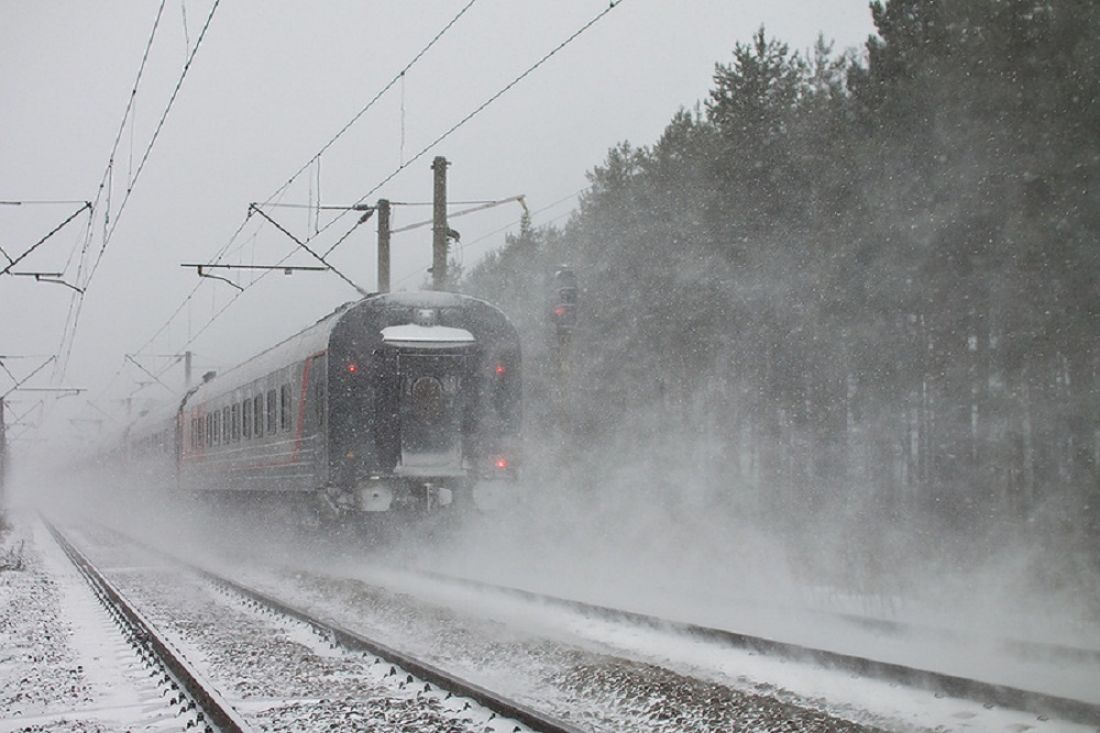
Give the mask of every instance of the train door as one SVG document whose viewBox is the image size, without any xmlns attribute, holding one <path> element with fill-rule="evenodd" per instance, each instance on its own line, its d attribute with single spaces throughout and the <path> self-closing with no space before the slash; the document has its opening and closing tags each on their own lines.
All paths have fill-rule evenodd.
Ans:
<svg viewBox="0 0 1100 733">
<path fill-rule="evenodd" d="M 466 380 L 467 356 L 460 353 L 403 353 L 398 354 L 400 461 L 400 473 L 411 475 L 457 475 L 462 473 L 463 454 L 462 447 L 463 385 Z"/>
</svg>

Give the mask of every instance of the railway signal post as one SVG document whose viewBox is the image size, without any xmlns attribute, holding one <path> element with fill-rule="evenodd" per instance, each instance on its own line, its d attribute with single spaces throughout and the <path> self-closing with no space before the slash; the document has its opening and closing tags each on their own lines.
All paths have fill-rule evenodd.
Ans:
<svg viewBox="0 0 1100 733">
<path fill-rule="evenodd" d="M 577 319 L 577 309 L 578 292 L 576 276 L 573 270 L 563 264 L 554 274 L 554 305 L 551 312 L 551 318 L 555 329 L 556 345 L 555 353 L 556 359 L 556 383 L 557 399 L 561 422 L 564 427 L 567 418 L 566 399 L 572 338 Z"/>
</svg>

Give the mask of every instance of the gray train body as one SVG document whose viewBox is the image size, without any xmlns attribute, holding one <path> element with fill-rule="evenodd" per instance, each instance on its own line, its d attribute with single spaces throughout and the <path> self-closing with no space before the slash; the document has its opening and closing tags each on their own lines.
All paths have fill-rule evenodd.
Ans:
<svg viewBox="0 0 1100 733">
<path fill-rule="evenodd" d="M 171 461 L 180 489 L 191 493 L 235 492 L 239 496 L 308 498 L 337 513 L 386 511 L 405 507 L 428 508 L 468 496 L 485 483 L 496 486 L 515 477 L 521 420 L 521 357 L 518 334 L 503 313 L 485 301 L 452 293 L 428 291 L 376 295 L 345 305 L 306 329 L 240 365 L 203 382 L 183 397 L 169 423 L 155 419 L 132 431 L 128 440 L 132 459 L 156 454 Z"/>
</svg>

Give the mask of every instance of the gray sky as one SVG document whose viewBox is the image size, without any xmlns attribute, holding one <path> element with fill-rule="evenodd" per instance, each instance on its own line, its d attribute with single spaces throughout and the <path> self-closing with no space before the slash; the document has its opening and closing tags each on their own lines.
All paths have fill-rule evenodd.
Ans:
<svg viewBox="0 0 1100 733">
<path fill-rule="evenodd" d="M 207 280 L 164 331 L 145 346 L 200 281 L 182 262 L 211 262 L 243 221 L 248 203 L 269 197 L 391 80 L 469 1 L 285 3 L 244 0 L 220 2 L 173 107 L 120 216 L 119 207 L 214 0 L 167 0 L 112 168 L 111 214 L 118 222 L 84 300 L 64 384 L 81 387 L 106 410 L 146 376 L 122 360 L 125 353 L 176 354 L 192 339 L 197 371 L 232 365 L 315 320 L 357 293 L 332 274 L 271 275 L 249 289 L 198 339 L 194 335 L 237 294 L 229 285 Z M 367 198 L 426 203 L 431 195 L 430 157 L 443 154 L 450 160 L 449 193 L 451 201 L 493 199 L 524 194 L 533 212 L 572 195 L 585 185 L 585 175 L 618 141 L 652 144 L 675 112 L 706 97 L 715 62 L 728 62 L 735 42 L 746 42 L 759 26 L 797 50 L 808 49 L 820 31 L 840 49 L 861 47 L 873 29 L 865 0 L 625 0 L 506 94 Z M 0 201 L 94 199 L 157 13 L 158 2 L 65 3 L 4 1 L 0 32 Z M 352 204 L 609 5 L 607 0 L 478 0 L 405 76 L 309 169 L 281 197 L 286 204 L 316 202 L 318 177 L 322 205 Z M 62 286 L 6 276 L 0 279 L 0 354 L 52 354 L 58 351 L 75 294 Z M 13 258 L 76 210 L 77 205 L 0 206 L 0 246 Z M 75 283 L 89 218 L 85 213 L 19 264 L 17 271 L 63 271 Z M 451 221 L 461 235 L 466 266 L 504 243 L 502 228 L 520 218 L 517 204 Z M 272 264 L 296 248 L 284 235 L 254 217 L 222 262 Z M 426 228 L 394 237 L 394 289 L 414 288 L 430 262 L 430 231 Z M 375 284 L 373 220 L 333 252 L 332 262 L 369 291 Z M 300 237 L 312 226 L 307 210 L 270 209 L 272 215 Z M 80 282 L 103 246 L 105 188 Z M 396 208 L 394 227 L 430 218 L 430 208 Z M 351 226 L 347 216 L 313 242 L 325 250 Z M 537 225 L 569 214 L 571 198 L 534 217 Z M 56 427 L 82 407 L 79 400 L 62 400 L 54 414 Z M 20 377 L 39 362 L 6 359 L 7 367 Z M 173 387 L 183 386 L 178 367 L 162 377 Z M 138 395 L 167 398 L 169 391 L 153 385 Z M 156 373 L 167 365 L 163 359 L 141 358 Z M 288 263 L 317 264 L 300 250 Z M 12 383 L 0 370 L 0 394 Z M 51 385 L 45 370 L 33 385 Z M 255 274 L 232 276 L 247 285 Z"/>
</svg>

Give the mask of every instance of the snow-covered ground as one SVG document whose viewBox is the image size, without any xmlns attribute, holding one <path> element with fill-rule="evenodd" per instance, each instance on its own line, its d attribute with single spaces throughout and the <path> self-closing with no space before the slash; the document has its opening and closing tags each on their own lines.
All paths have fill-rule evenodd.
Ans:
<svg viewBox="0 0 1100 733">
<path fill-rule="evenodd" d="M 273 731 L 402 730 L 495 733 L 514 730 L 515 722 L 492 718 L 492 711 L 415 683 L 385 663 L 333 649 L 298 623 L 269 616 L 148 554 L 78 536 L 87 552 L 125 596 L 138 605 L 144 615 L 256 729 Z M 166 691 L 157 687 L 80 576 L 38 522 L 19 522 L 26 568 L 0 574 L 6 602 L 3 625 L 6 655 L 0 673 L 1 731 L 80 731 L 181 730 L 187 718 L 177 717 Z"/>
<path fill-rule="evenodd" d="M 330 578 L 313 563 L 261 562 L 265 550 L 224 556 L 208 545 L 205 555 L 251 584 L 358 631 L 595 731 L 842 730 L 1080 732 L 1093 729 L 907 689 L 809 665 L 774 659 L 658 631 L 594 619 L 562 609 L 542 607 L 504 595 L 443 586 L 406 575 L 367 570 L 365 562 L 329 563 Z M 376 665 L 365 665 L 361 658 L 333 651 L 294 624 L 265 617 L 194 579 L 185 582 L 154 559 L 89 534 L 84 541 L 94 545 L 93 559 L 106 564 L 114 582 L 141 602 L 146 611 L 246 714 L 268 730 L 319 730 L 343 722 L 345 729 L 414 730 L 463 729 L 437 705 L 425 706 Z M 52 730 L 162 730 L 175 725 L 156 688 L 147 685 L 136 662 L 80 577 L 36 522 L 24 516 L 5 544 L 24 539 L 27 569 L 0 573 L 0 643 L 0 732 Z M 379 716 L 363 701 L 385 699 L 388 718 Z"/>
<path fill-rule="evenodd" d="M 1052 732 L 1057 731 L 1093 731 L 1092 727 L 1039 718 L 1033 714 L 1001 709 L 987 709 L 980 704 L 873 680 L 854 678 L 851 674 L 725 647 L 675 634 L 592 618 L 572 611 L 542 606 L 507 595 L 445 586 L 408 575 L 364 571 L 358 575 L 367 583 L 384 585 L 390 592 L 407 593 L 436 604 L 448 614 L 460 612 L 498 624 L 515 635 L 518 631 L 556 640 L 609 658 L 626 659 L 704 687 L 709 684 L 816 710 L 824 714 L 893 730 Z M 313 576 L 289 572 L 274 575 L 254 569 L 247 571 L 255 584 L 292 597 L 322 613 L 348 622 L 349 600 L 335 591 L 335 586 Z M 435 656 L 438 664 L 463 664 L 462 656 L 477 657 L 478 651 L 458 652 L 462 642 L 448 639 L 446 644 L 426 644 L 423 625 L 410 630 L 400 614 L 393 618 L 372 615 L 372 634 L 395 643 L 422 646 L 419 652 Z M 605 680 L 616 675 L 590 668 L 591 678 L 571 674 L 566 688 L 599 701 L 601 693 L 614 696 L 615 688 Z M 374 593 L 345 579 L 343 592 L 360 598 Z M 435 634 L 446 635 L 448 623 L 442 623 Z"/>
<path fill-rule="evenodd" d="M 38 522 L 19 521 L 4 543 L 9 547 L 22 547 L 23 570 L 0 571 L 0 731 L 120 731 L 125 730 L 176 731 L 180 726 L 162 699 L 162 690 L 150 679 L 137 656 L 111 621 L 80 574 Z"/>
</svg>

